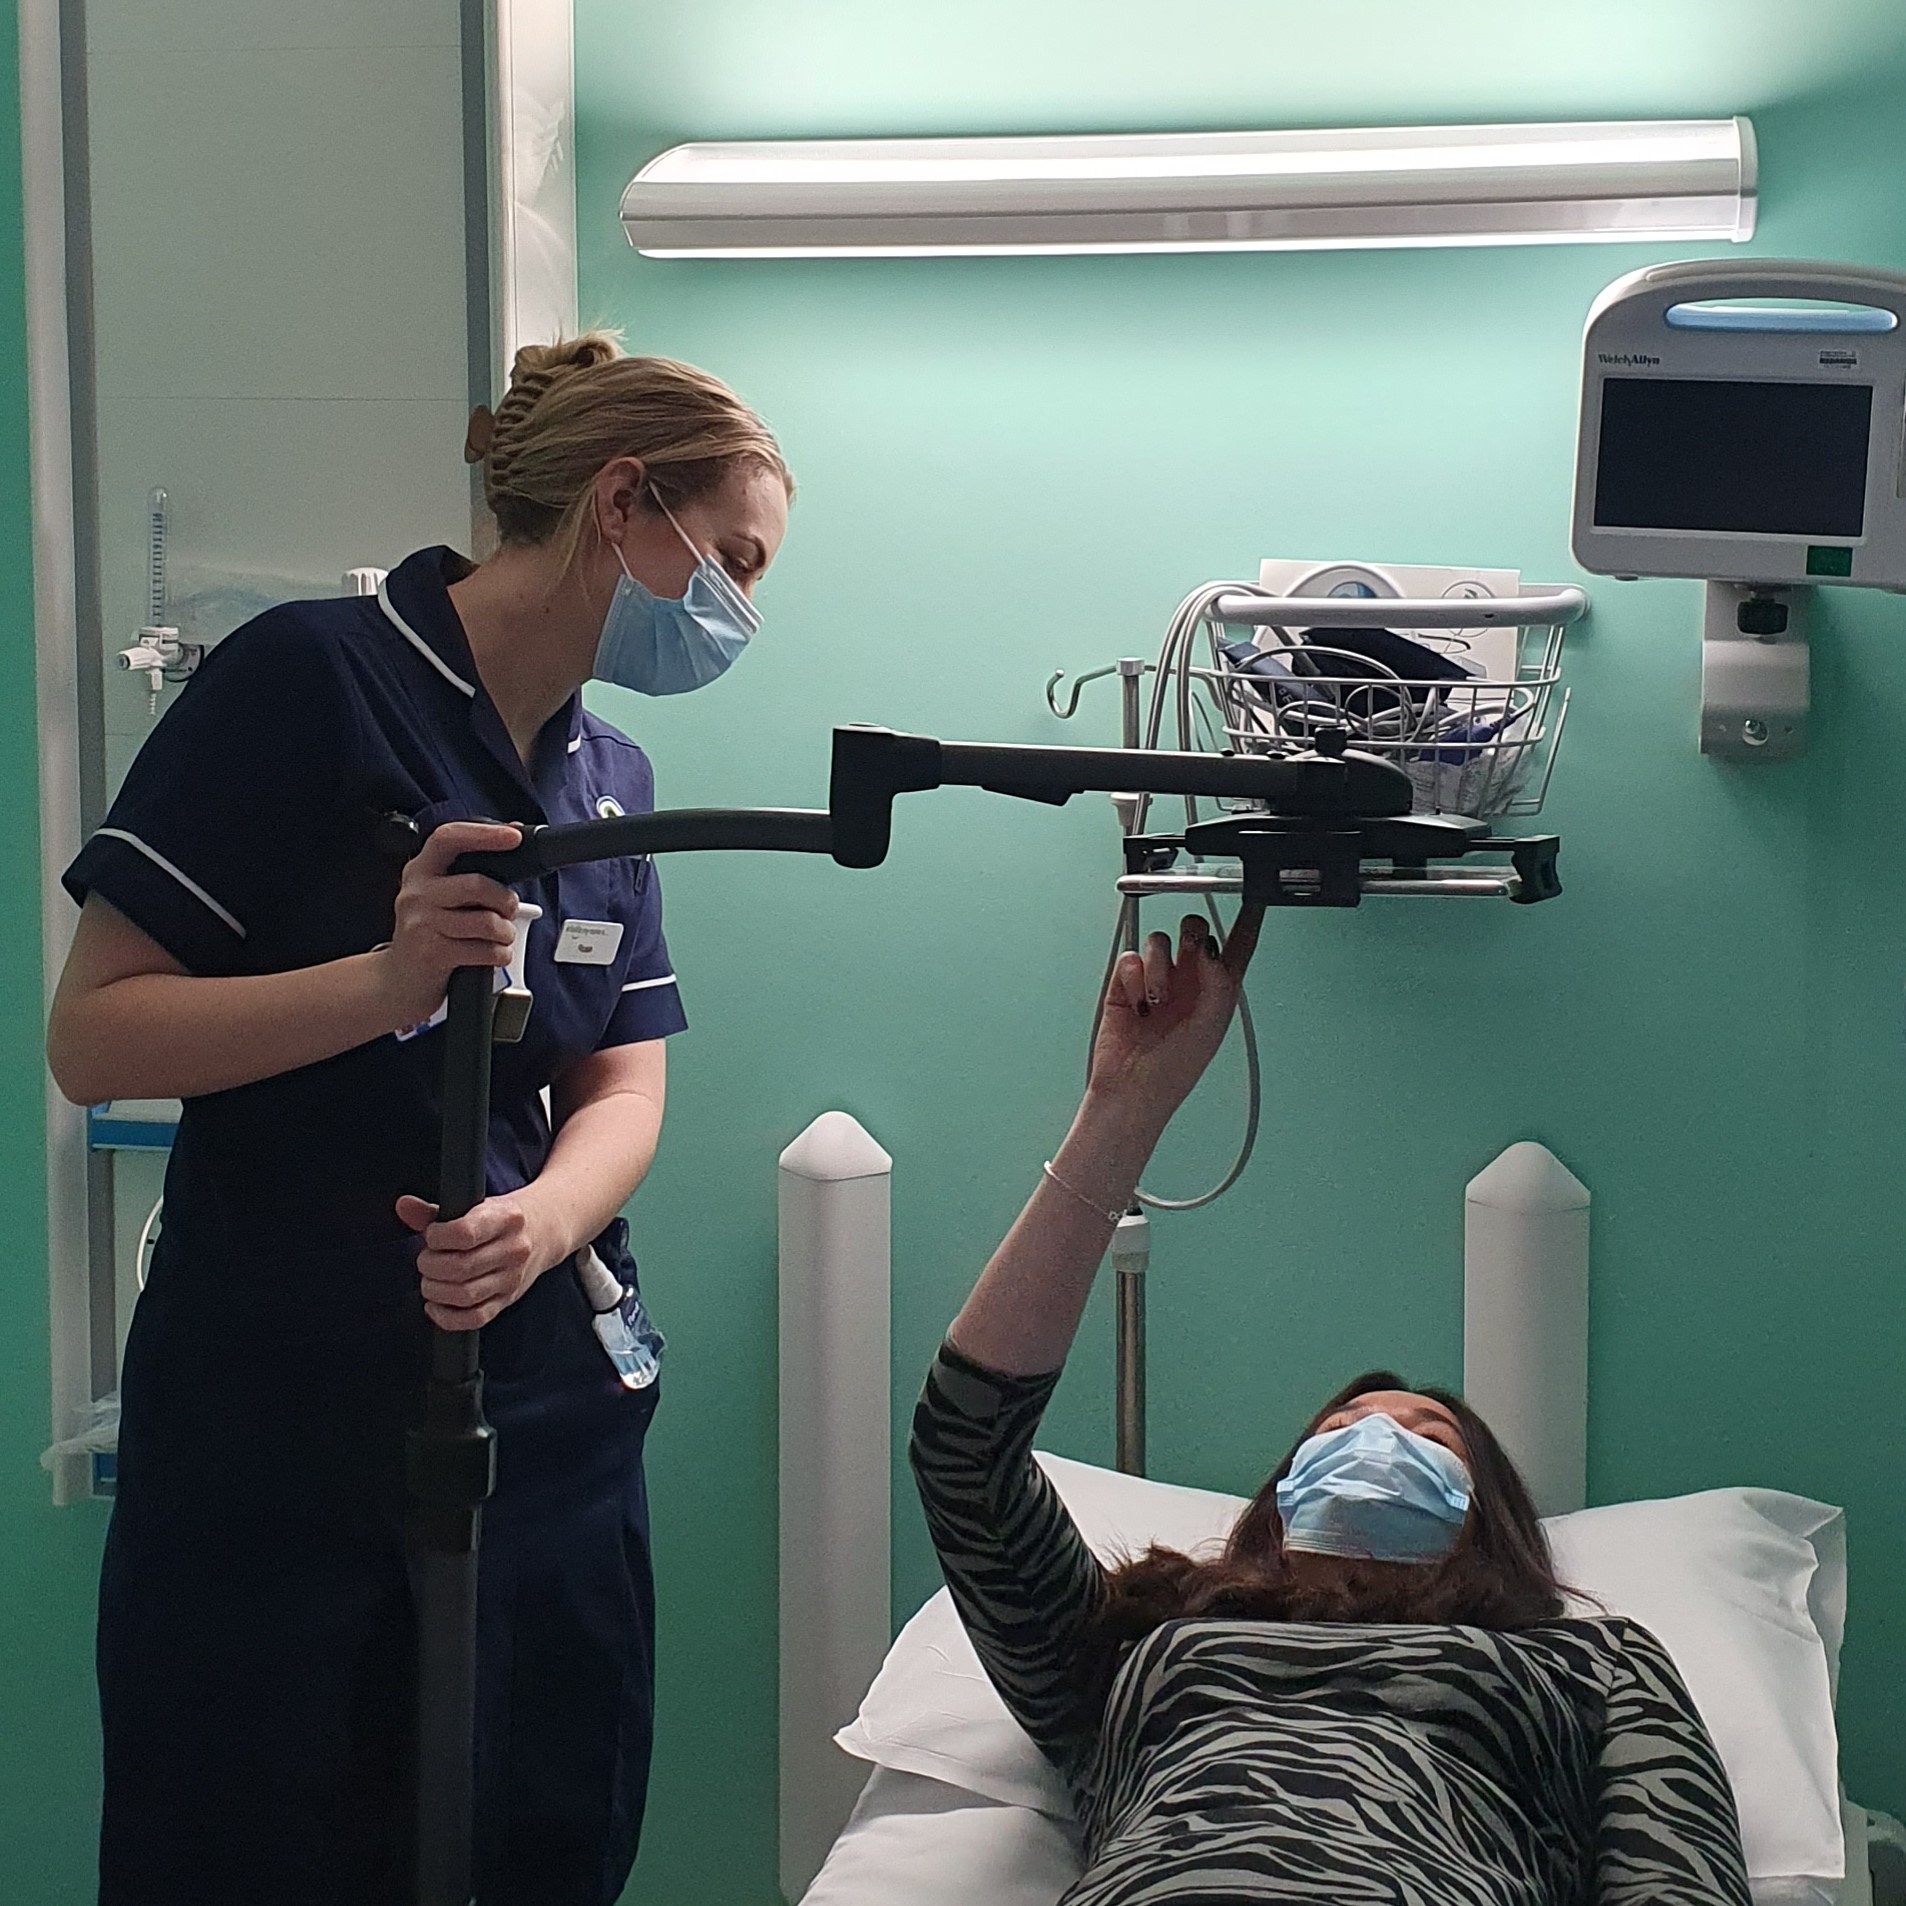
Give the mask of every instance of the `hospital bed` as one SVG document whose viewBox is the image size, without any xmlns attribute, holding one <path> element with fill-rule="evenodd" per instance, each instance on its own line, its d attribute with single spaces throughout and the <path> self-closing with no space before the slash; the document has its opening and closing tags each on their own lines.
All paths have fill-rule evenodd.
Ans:
<svg viewBox="0 0 1906 1906">
<path fill-rule="evenodd" d="M 1780 1492 L 1739 1489 L 1583 1511 L 1547 1524 L 1559 1571 L 1570 1585 L 1647 1624 L 1673 1653 L 1729 1768 L 1741 1813 L 1756 1906 L 1899 1906 L 1906 1894 L 1906 1838 L 1896 1824 L 1847 1804 L 1839 1785 L 1833 1715 L 1845 1602 L 1845 1547 L 1840 1511 Z M 1080 1870 L 1078 1842 L 1058 1779 L 1009 1718 L 984 1676 L 943 1589 L 907 1623 L 839 1745 L 872 1766 L 852 1815 L 804 1899 L 806 1906 L 1052 1906 Z M 1165 1485 L 1042 1454 L 1040 1458 L 1093 1547 L 1108 1558 L 1158 1540 L 1193 1549 L 1217 1543 L 1243 1505 L 1242 1499 Z M 1868 1864 L 1884 1876 L 1876 1893 Z"/>
<path fill-rule="evenodd" d="M 1053 1906 L 1079 1872 L 1078 1842 L 1060 1779 L 1009 1717 L 981 1670 L 944 1591 L 929 1599 L 887 1649 L 890 1297 L 885 1152 L 845 1114 L 826 1113 L 783 1154 L 781 1213 L 781 1702 L 783 1894 L 811 1906 Z M 1847 1576 L 1841 1511 L 1779 1491 L 1730 1489 L 1555 1515 L 1547 1525 L 1560 1577 L 1606 1611 L 1636 1618 L 1670 1650 L 1714 1738 L 1736 1792 L 1756 1906 L 1906 1906 L 1906 1895 L 1876 1896 L 1868 1877 L 1869 1816 L 1847 1804 L 1839 1783 L 1835 1706 Z M 1583 1501 L 1587 1442 L 1587 1191 L 1538 1145 L 1513 1146 L 1466 1189 L 1464 1388 L 1487 1414 L 1542 1502 L 1564 1511 Z M 1108 1561 L 1160 1541 L 1191 1552 L 1221 1544 L 1244 1501 L 1042 1455 L 1086 1539 Z M 1906 1863 L 1906 1834 L 1879 1820 L 1881 1840 Z M 827 1734 L 852 1714 L 833 1739 L 872 1773 L 828 1755 Z M 1489 1180 L 1507 1169 L 1517 1195 L 1496 1201 Z"/>
<path fill-rule="evenodd" d="M 845 1113 L 826 1113 L 783 1154 L 781 1203 L 782 1683 L 782 1895 L 817 1906 L 1053 1906 L 1080 1871 L 1078 1840 L 1060 1779 L 1004 1710 L 942 1589 L 889 1642 L 887 1517 L 892 1484 L 887 1153 Z M 1652 1630 L 1673 1657 L 1725 1763 L 1736 1796 L 1756 1906 L 1906 1906 L 1906 1828 L 1848 1804 L 1840 1786 L 1835 1715 L 1847 1579 L 1843 1512 L 1796 1495 L 1744 1487 L 1581 1510 L 1587 1438 L 1587 1191 L 1538 1145 L 1513 1145 L 1465 1189 L 1464 1382 L 1554 1514 L 1544 1522 L 1562 1582 Z M 1039 1458 L 1088 1542 L 1108 1562 L 1159 1542 L 1196 1554 L 1222 1543 L 1245 1501 L 1041 1453 Z M 1516 1197 L 1495 1199 L 1495 1178 L 1516 1165 Z"/>
</svg>

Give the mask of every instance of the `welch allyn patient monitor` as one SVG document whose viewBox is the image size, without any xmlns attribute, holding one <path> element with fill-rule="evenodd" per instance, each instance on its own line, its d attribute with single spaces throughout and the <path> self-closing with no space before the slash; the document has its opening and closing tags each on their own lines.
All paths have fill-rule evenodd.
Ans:
<svg viewBox="0 0 1906 1906">
<path fill-rule="evenodd" d="M 1906 591 L 1906 272 L 1808 262 L 1707 260 L 1646 268 L 1617 280 L 1598 297 L 1587 320 L 1572 533 L 1574 554 L 1585 569 L 1622 578 L 1673 577 L 1706 580 L 1701 746 L 1704 752 L 1767 760 L 1805 751 L 1809 687 L 1802 590 L 1818 583 Z"/>
</svg>

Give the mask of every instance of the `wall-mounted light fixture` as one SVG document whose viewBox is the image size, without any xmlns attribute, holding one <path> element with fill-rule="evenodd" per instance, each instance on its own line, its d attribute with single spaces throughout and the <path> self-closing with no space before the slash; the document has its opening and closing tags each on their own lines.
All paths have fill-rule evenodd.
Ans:
<svg viewBox="0 0 1906 1906">
<path fill-rule="evenodd" d="M 620 215 L 630 242 L 651 257 L 744 257 L 1260 250 L 1581 242 L 1745 241 L 1754 232 L 1756 159 L 1750 122 L 1730 119 L 1263 132 L 681 144 L 651 160 L 625 188 Z"/>
</svg>

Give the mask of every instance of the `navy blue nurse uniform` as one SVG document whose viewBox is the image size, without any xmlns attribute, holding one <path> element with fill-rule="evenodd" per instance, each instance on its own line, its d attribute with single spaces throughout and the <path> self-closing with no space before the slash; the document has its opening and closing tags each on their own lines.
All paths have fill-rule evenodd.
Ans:
<svg viewBox="0 0 1906 1906">
<path fill-rule="evenodd" d="M 402 1438 L 420 1400 L 428 1336 L 413 1264 L 419 1244 L 393 1214 L 400 1193 L 433 1194 L 440 1107 L 441 1031 L 383 1038 L 297 1071 L 186 1102 L 166 1179 L 164 1230 L 132 1321 L 123 1370 L 119 1480 L 102 1573 L 97 1654 L 105 1756 L 100 1898 L 104 1906 L 370 1906 L 407 1897 L 411 1829 L 412 1614 L 403 1529 Z M 97 892 L 197 976 L 287 971 L 363 952 L 389 939 L 401 862 L 390 850 L 390 817 L 560 822 L 652 807 L 652 770 L 640 749 L 573 701 L 544 728 L 527 771 L 481 684 L 446 589 L 469 565 L 440 547 L 408 557 L 377 597 L 286 604 L 217 644 L 142 749 L 109 816 L 64 877 L 75 900 Z M 615 1900 L 635 1856 L 651 1745 L 653 1600 L 641 1449 L 658 1391 L 625 1389 L 607 1359 L 573 1269 L 559 1265 L 484 1330 L 487 1409 L 500 1434 L 499 1486 L 485 1517 L 480 1569 L 476 1860 L 482 1906 L 594 1906 Z M 551 1144 L 541 1090 L 588 1053 L 683 1028 L 652 865 L 621 862 L 566 869 L 518 889 L 543 908 L 526 955 L 534 1007 L 523 1043 L 497 1048 L 487 1171 L 492 1195 L 532 1180 Z M 634 1279 L 620 1222 L 595 1247 L 629 1282 Z M 562 937 L 573 919 L 621 931 Z"/>
</svg>

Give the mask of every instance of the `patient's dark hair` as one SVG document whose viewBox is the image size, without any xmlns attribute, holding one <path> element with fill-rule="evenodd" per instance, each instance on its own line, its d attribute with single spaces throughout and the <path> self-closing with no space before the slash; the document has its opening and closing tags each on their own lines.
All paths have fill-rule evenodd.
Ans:
<svg viewBox="0 0 1906 1906">
<path fill-rule="evenodd" d="M 1275 1487 L 1289 1471 L 1298 1446 L 1334 1413 L 1367 1392 L 1411 1390 L 1393 1371 L 1374 1370 L 1357 1377 L 1324 1404 L 1240 1517 L 1221 1556 L 1202 1562 L 1157 1544 L 1111 1572 L 1108 1596 L 1081 1664 L 1086 1686 L 1102 1691 L 1109 1683 L 1125 1647 L 1165 1622 L 1185 1618 L 1319 1622 L 1460 1624 L 1504 1631 L 1558 1618 L 1565 1602 L 1528 1489 L 1489 1427 L 1460 1397 L 1435 1387 L 1413 1390 L 1448 1409 L 1462 1433 L 1471 1480 L 1473 1506 L 1451 1555 L 1433 1565 L 1346 1561 L 1323 1582 L 1298 1582 L 1287 1567 Z"/>
</svg>

